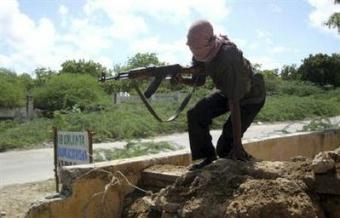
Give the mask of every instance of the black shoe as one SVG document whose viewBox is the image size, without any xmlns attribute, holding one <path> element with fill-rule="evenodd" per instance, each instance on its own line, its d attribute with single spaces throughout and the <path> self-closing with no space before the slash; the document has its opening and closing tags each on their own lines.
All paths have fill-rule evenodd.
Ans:
<svg viewBox="0 0 340 218">
<path fill-rule="evenodd" d="M 196 170 L 201 169 L 206 166 L 210 164 L 217 159 L 214 155 L 213 157 L 210 157 L 203 160 L 197 163 L 190 165 L 188 169 L 189 171 L 193 171 Z"/>
</svg>

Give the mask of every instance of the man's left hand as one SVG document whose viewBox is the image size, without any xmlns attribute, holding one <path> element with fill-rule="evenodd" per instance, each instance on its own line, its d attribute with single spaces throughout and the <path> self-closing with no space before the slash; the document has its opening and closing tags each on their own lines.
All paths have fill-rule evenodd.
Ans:
<svg viewBox="0 0 340 218">
<path fill-rule="evenodd" d="M 229 158 L 234 160 L 249 161 L 251 156 L 245 151 L 242 145 L 234 145 L 230 153 L 229 154 Z"/>
</svg>

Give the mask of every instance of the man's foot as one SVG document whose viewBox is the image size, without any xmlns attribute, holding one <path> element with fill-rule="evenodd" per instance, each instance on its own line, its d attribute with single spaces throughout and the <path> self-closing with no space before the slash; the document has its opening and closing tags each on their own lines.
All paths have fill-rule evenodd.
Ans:
<svg viewBox="0 0 340 218">
<path fill-rule="evenodd" d="M 210 157 L 203 160 L 197 163 L 190 165 L 188 168 L 189 171 L 193 171 L 196 170 L 201 169 L 206 166 L 210 164 L 217 159 L 216 156 L 212 156 L 214 157 Z"/>
</svg>

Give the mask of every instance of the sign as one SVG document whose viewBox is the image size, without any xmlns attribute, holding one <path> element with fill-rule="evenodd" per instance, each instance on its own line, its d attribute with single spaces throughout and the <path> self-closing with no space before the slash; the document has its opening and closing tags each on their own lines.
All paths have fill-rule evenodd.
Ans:
<svg viewBox="0 0 340 218">
<path fill-rule="evenodd" d="M 91 132 L 87 131 L 83 132 L 73 132 L 59 131 L 55 128 L 53 129 L 54 135 L 54 156 L 55 170 L 56 182 L 57 186 L 56 188 L 58 193 L 59 189 L 58 168 L 65 166 L 92 163 L 92 136 Z"/>
<path fill-rule="evenodd" d="M 88 132 L 69 132 L 59 131 L 57 134 L 57 156 L 59 164 L 58 165 L 66 166 L 68 165 L 85 164 L 90 163 L 90 156 L 89 141 Z"/>
</svg>

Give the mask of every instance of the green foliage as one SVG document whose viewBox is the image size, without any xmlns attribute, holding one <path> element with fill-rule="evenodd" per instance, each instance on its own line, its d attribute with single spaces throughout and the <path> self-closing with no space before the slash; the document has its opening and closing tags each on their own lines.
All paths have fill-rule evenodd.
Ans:
<svg viewBox="0 0 340 218">
<path fill-rule="evenodd" d="M 151 65 L 158 66 L 166 65 L 164 64 L 166 63 L 159 61 L 159 60 L 156 54 L 157 53 L 137 53 L 136 55 L 128 59 L 126 68 L 129 69 L 140 67 L 147 67 Z"/>
<path fill-rule="evenodd" d="M 304 59 L 303 63 L 298 70 L 301 75 L 302 80 L 310 81 L 321 86 L 328 85 L 332 85 L 335 87 L 340 87 L 340 54 L 333 54 L 330 56 L 326 54 L 317 54 L 315 55 L 310 55 L 308 58 Z"/>
<path fill-rule="evenodd" d="M 294 63 L 293 65 L 284 65 L 281 70 L 281 74 L 280 75 L 283 80 L 299 80 L 301 79 L 301 75 L 299 73 L 297 69 L 297 67 Z"/>
<path fill-rule="evenodd" d="M 282 95 L 284 96 L 278 96 L 268 97 L 265 105 L 258 115 L 256 119 L 263 121 L 274 121 L 297 120 L 301 120 L 306 118 L 310 118 L 320 116 L 334 116 L 340 114 L 340 101 L 335 98 L 328 99 L 324 98 L 319 98 L 319 96 L 308 96 L 304 97 L 292 96 Z"/>
<path fill-rule="evenodd" d="M 34 73 L 36 76 L 36 80 L 34 82 L 34 87 L 40 87 L 45 85 L 48 80 L 57 75 L 57 73 L 56 72 L 49 69 L 43 68 L 38 68 L 36 69 L 35 69 Z"/>
<path fill-rule="evenodd" d="M 325 117 L 318 117 L 313 119 L 311 119 L 313 120 L 309 123 L 303 126 L 302 132 L 303 131 L 323 131 L 323 130 L 339 128 L 339 123 L 335 124 L 333 124 L 329 118 Z"/>
<path fill-rule="evenodd" d="M 277 89 L 277 94 L 282 95 L 291 95 L 300 96 L 300 97 L 312 95 L 324 92 L 324 90 L 310 82 L 301 81 L 297 80 L 285 81 L 285 80 L 281 82 Z"/>
<path fill-rule="evenodd" d="M 54 126 L 66 131 L 80 131 L 88 129 L 95 131 L 94 142 L 136 139 L 150 137 L 162 134 L 169 134 L 177 132 L 187 131 L 186 114 L 185 110 L 176 121 L 169 123 L 160 123 L 153 118 L 141 103 L 126 103 L 124 104 L 117 104 L 103 110 L 94 112 L 81 112 L 76 106 L 67 114 L 56 111 L 53 119 L 38 119 L 25 123 L 21 123 L 13 121 L 0 122 L 0 150 L 19 148 L 23 148 L 47 141 L 51 141 L 52 137 L 49 131 Z M 269 96 L 264 107 L 259 114 L 256 119 L 260 121 L 275 121 L 298 120 L 309 118 L 324 116 L 328 117 L 333 116 L 340 115 L 340 89 L 328 91 L 324 91 L 314 95 L 310 95 L 302 97 L 287 95 L 281 95 Z M 172 115 L 178 106 L 178 102 L 162 102 L 154 104 L 156 110 L 164 117 Z M 207 94 L 208 90 L 199 89 L 187 109 L 201 99 L 203 95 Z M 214 120 L 212 127 L 220 129 L 227 118 L 228 114 Z"/>
<path fill-rule="evenodd" d="M 135 68 L 153 66 L 161 66 L 165 65 L 165 63 L 160 61 L 157 56 L 156 53 L 138 53 L 131 57 L 130 57 L 125 65 L 115 65 L 114 68 L 114 72 L 117 73 L 124 72 Z M 132 81 L 130 80 L 122 80 L 120 81 L 114 81 L 106 82 L 103 86 L 106 92 L 109 93 L 123 91 L 129 92 L 133 91 Z M 143 87 L 146 87 L 147 81 L 139 81 Z M 162 87 L 168 90 L 166 85 L 163 83 L 160 88 Z"/>
<path fill-rule="evenodd" d="M 99 84 L 97 83 L 96 79 L 88 75 L 61 74 L 61 75 L 55 76 L 48 80 L 44 86 L 37 88 L 33 90 L 33 96 L 35 100 L 35 107 L 42 109 L 52 111 L 64 109 L 70 109 L 76 105 L 83 110 L 84 109 L 95 104 L 100 104 L 105 102 L 105 100 L 108 100 L 108 96 L 104 93 Z"/>
<path fill-rule="evenodd" d="M 18 79 L 23 86 L 26 91 L 29 92 L 34 86 L 34 81 L 30 75 L 25 73 L 24 74 L 18 75 Z"/>
<path fill-rule="evenodd" d="M 0 68 L 0 82 L 1 80 L 0 87 L 0 107 L 12 108 L 14 107 L 23 106 L 25 102 L 24 100 L 25 98 L 25 88 L 22 82 L 15 73 L 9 70 L 2 68 Z"/>
<path fill-rule="evenodd" d="M 102 161 L 106 161 L 120 159 L 134 157 L 150 154 L 156 154 L 162 152 L 171 151 L 176 150 L 176 148 L 168 143 L 166 142 L 156 142 L 158 143 L 152 142 L 131 142 L 127 144 L 126 144 L 125 148 L 121 149 L 98 149 L 94 150 L 94 161 L 97 162 Z"/>
<path fill-rule="evenodd" d="M 269 95 L 276 94 L 278 91 L 278 89 L 282 82 L 282 80 L 278 74 L 278 70 L 276 69 L 272 70 L 268 70 L 258 71 L 263 75 L 265 82 L 266 90 Z"/>
<path fill-rule="evenodd" d="M 55 113 L 54 118 L 54 126 L 55 126 L 61 129 L 73 131 L 90 129 L 96 132 L 96 136 L 95 137 L 97 141 L 118 140 L 124 140 L 138 138 L 143 138 L 165 133 L 170 133 L 181 130 L 186 129 L 186 124 L 183 120 L 185 116 L 181 116 L 177 121 L 170 123 L 160 123 L 153 118 L 145 108 L 139 102 L 134 104 L 120 104 L 114 105 L 106 110 L 90 113 L 71 113 L 69 114 Z M 165 117 L 174 112 L 175 108 L 171 103 L 156 104 L 157 111 Z"/>
<path fill-rule="evenodd" d="M 77 60 L 69 60 L 64 62 L 61 66 L 62 66 L 62 68 L 59 73 L 62 74 L 81 74 L 86 75 L 84 74 L 90 75 L 96 78 L 98 78 L 104 73 L 109 76 L 111 72 L 109 71 L 103 66 L 99 63 L 97 63 L 91 60 L 89 61 L 81 60 L 75 61 Z"/>
<path fill-rule="evenodd" d="M 325 24 L 326 25 L 330 28 L 337 28 L 339 33 L 340 31 L 340 13 L 338 12 L 334 13 L 329 17 L 329 18 Z"/>
<path fill-rule="evenodd" d="M 0 133 L 3 132 L 8 129 L 16 127 L 18 124 L 17 122 L 10 120 L 3 120 L 5 121 L 0 121 Z"/>
<path fill-rule="evenodd" d="M 0 152 L 12 149 L 21 148 L 19 149 L 36 147 L 43 142 L 50 140 L 52 136 L 51 133 L 52 126 L 51 124 L 51 120 L 40 118 L 41 119 L 36 119 L 29 122 L 23 123 L 16 121 L 0 121 Z"/>
</svg>

